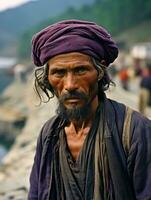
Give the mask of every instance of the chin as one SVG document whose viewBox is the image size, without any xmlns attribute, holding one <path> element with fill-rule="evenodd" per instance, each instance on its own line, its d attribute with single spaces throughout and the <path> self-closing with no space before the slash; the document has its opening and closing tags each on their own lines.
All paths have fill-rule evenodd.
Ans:
<svg viewBox="0 0 151 200">
<path fill-rule="evenodd" d="M 57 110 L 57 113 L 61 115 L 64 118 L 62 119 L 73 120 L 85 120 L 88 116 L 90 112 L 91 108 L 91 106 L 87 104 L 81 105 L 70 105 L 60 104 Z"/>
</svg>

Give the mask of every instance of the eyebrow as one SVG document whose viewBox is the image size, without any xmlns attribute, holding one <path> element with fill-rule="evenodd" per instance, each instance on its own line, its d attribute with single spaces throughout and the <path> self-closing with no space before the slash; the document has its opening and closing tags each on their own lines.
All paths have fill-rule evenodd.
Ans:
<svg viewBox="0 0 151 200">
<path fill-rule="evenodd" d="M 59 66 L 55 66 L 52 68 L 50 68 L 50 71 L 59 70 L 66 70 L 67 69 L 66 66 L 61 66 L 57 65 Z M 80 64 L 73 66 L 71 69 L 71 70 L 77 68 L 84 67 L 88 68 L 92 66 L 88 64 Z"/>
<path fill-rule="evenodd" d="M 54 73 L 58 71 L 63 71 L 61 70 L 66 71 L 66 68 L 61 67 L 61 68 L 56 67 L 51 69 L 50 68 L 50 73 Z"/>
<path fill-rule="evenodd" d="M 81 66 L 85 67 L 89 67 L 93 65 L 92 63 L 92 65 L 88 63 L 79 63 L 81 62 L 75 64 L 74 63 L 73 68 L 76 67 L 81 67 Z M 52 68 L 53 69 L 62 69 L 66 68 L 66 64 L 60 65 L 59 63 L 58 65 L 56 64 L 54 65 L 52 65 L 50 69 Z"/>
</svg>

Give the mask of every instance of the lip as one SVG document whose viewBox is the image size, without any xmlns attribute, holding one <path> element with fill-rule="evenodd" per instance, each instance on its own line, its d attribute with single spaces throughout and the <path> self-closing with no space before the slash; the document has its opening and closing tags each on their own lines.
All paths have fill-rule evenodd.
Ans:
<svg viewBox="0 0 151 200">
<path fill-rule="evenodd" d="M 72 98 L 70 99 L 66 99 L 64 103 L 64 104 L 67 108 L 72 109 L 74 107 L 81 107 L 82 106 L 84 102 L 83 103 L 82 99 L 78 98 Z"/>
<path fill-rule="evenodd" d="M 73 103 L 79 102 L 81 100 L 78 98 L 70 98 L 72 99 L 67 99 L 66 102 Z"/>
</svg>

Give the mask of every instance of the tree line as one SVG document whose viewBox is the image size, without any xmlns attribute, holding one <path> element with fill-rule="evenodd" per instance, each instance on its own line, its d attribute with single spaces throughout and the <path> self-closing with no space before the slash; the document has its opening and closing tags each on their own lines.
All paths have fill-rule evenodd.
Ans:
<svg viewBox="0 0 151 200">
<path fill-rule="evenodd" d="M 149 20 L 151 19 L 151 1 L 149 0 L 115 0 L 95 0 L 94 4 L 90 6 L 86 5 L 77 10 L 71 7 L 64 13 L 63 14 L 52 19 L 52 18 L 47 20 L 42 23 L 37 25 L 28 31 L 24 33 L 20 39 L 20 44 L 18 50 L 18 54 L 19 58 L 24 59 L 29 58 L 30 54 L 31 39 L 33 34 L 45 27 L 57 21 L 67 19 L 80 19 L 93 21 L 103 26 L 108 29 L 111 34 L 115 36 L 127 29 L 128 29 L 141 23 L 144 21 Z"/>
</svg>

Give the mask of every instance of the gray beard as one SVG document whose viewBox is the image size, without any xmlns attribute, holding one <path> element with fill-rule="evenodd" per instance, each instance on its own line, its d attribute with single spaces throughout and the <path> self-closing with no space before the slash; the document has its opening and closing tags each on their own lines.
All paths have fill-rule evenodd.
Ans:
<svg viewBox="0 0 151 200">
<path fill-rule="evenodd" d="M 58 113 L 56 114 L 60 114 L 58 115 L 62 117 L 61 118 L 66 120 L 69 121 L 83 121 L 87 119 L 91 111 L 91 104 L 89 103 L 85 104 L 83 107 L 77 108 L 76 107 L 72 109 L 68 109 L 62 104 L 64 103 L 59 102 L 59 105 L 56 112 Z"/>
</svg>

